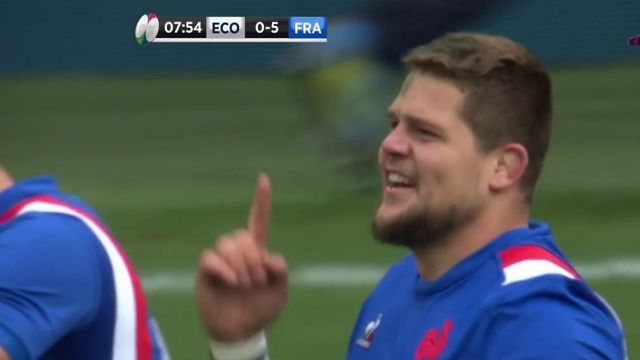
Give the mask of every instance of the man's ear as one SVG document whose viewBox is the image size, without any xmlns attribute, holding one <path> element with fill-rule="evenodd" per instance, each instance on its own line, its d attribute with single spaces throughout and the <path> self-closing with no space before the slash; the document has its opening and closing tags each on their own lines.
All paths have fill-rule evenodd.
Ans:
<svg viewBox="0 0 640 360">
<path fill-rule="evenodd" d="M 527 150 L 522 144 L 516 143 L 509 143 L 497 150 L 495 154 L 495 160 L 493 172 L 489 184 L 490 189 L 493 191 L 500 191 L 508 188 L 518 183 L 528 165 L 529 160 Z"/>
</svg>

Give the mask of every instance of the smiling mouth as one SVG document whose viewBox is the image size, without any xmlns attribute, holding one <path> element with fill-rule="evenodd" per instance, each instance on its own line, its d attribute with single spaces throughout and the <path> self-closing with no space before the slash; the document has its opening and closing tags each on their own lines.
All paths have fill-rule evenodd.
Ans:
<svg viewBox="0 0 640 360">
<path fill-rule="evenodd" d="M 390 189 L 415 189 L 415 183 L 407 177 L 401 174 L 392 171 L 388 171 L 386 175 L 386 187 Z"/>
</svg>

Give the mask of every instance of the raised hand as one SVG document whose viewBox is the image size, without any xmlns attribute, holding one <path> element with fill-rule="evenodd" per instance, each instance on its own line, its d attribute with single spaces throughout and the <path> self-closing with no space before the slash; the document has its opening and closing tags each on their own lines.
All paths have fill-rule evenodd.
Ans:
<svg viewBox="0 0 640 360">
<path fill-rule="evenodd" d="M 246 229 L 239 229 L 220 236 L 213 247 L 202 252 L 196 282 L 196 292 L 199 311 L 205 327 L 213 339 L 232 342 L 246 339 L 257 333 L 274 320 L 285 305 L 288 291 L 287 280 L 288 273 L 286 261 L 282 256 L 269 253 L 266 247 L 271 205 L 271 186 L 269 178 L 263 174 L 259 174 L 256 190 Z"/>
</svg>

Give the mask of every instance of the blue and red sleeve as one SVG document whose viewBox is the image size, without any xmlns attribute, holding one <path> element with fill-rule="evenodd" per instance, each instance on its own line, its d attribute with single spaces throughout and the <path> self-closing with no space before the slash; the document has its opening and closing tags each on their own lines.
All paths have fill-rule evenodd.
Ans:
<svg viewBox="0 0 640 360">
<path fill-rule="evenodd" d="M 101 287 L 95 250 L 91 247 L 94 241 L 84 241 L 86 237 L 94 235 L 79 221 L 66 215 L 42 213 L 29 213 L 2 225 L 0 229 L 0 345 L 9 353 L 13 360 L 26 360 L 40 358 L 52 346 L 69 332 L 91 321 L 99 303 Z"/>
</svg>

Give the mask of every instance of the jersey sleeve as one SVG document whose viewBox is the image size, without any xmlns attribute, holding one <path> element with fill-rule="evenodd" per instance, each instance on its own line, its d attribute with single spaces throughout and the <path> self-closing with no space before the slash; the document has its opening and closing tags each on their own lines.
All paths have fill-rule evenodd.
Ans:
<svg viewBox="0 0 640 360">
<path fill-rule="evenodd" d="M 623 360 L 626 358 L 622 330 L 615 317 L 598 298 L 582 282 L 548 277 L 547 278 L 512 285 L 507 294 L 493 309 L 490 315 L 485 317 L 487 321 L 484 331 L 477 333 L 483 343 L 482 348 L 486 349 L 483 359 L 523 360 L 528 359 L 607 359 Z"/>
<path fill-rule="evenodd" d="M 21 216 L 5 225 L 0 234 L 0 345 L 11 355 L 12 360 L 35 359 L 40 358 L 47 350 L 68 333 L 88 323 L 93 317 L 99 303 L 100 293 L 100 280 L 97 255 L 94 246 L 93 234 L 79 221 L 66 215 L 42 213 L 30 213 Z"/>
</svg>

